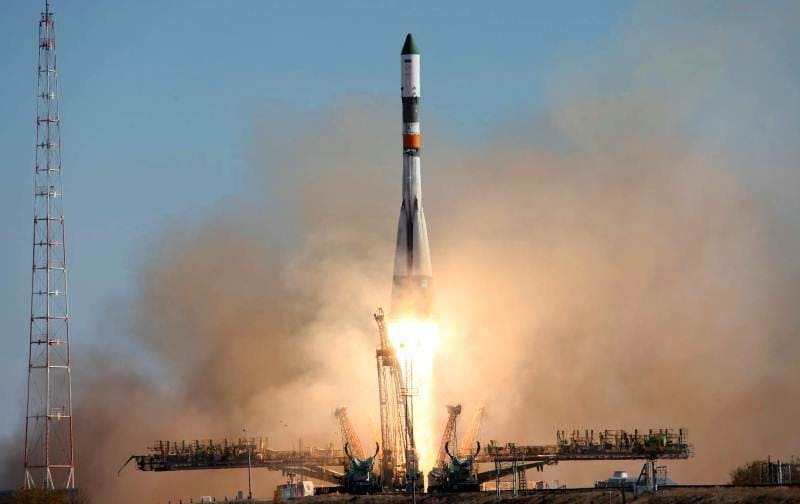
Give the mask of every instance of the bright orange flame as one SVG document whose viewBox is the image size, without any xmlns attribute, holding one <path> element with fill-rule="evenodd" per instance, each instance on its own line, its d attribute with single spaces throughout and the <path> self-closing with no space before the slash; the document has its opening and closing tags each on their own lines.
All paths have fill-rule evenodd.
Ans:
<svg viewBox="0 0 800 504">
<path fill-rule="evenodd" d="M 410 382 L 406 386 L 415 389 L 417 394 L 414 398 L 414 427 L 415 439 L 419 460 L 419 468 L 424 474 L 434 466 L 437 449 L 434 431 L 435 419 L 435 408 L 433 394 L 433 362 L 439 342 L 439 326 L 434 320 L 426 319 L 403 318 L 389 321 L 388 328 L 388 337 L 397 354 L 404 372 L 410 367 L 412 374 Z M 410 377 L 403 377 L 408 381 Z"/>
</svg>

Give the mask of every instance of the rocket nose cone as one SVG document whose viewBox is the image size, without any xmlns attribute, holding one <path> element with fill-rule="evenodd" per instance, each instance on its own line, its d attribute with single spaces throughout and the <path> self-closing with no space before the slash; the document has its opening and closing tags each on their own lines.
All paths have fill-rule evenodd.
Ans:
<svg viewBox="0 0 800 504">
<path fill-rule="evenodd" d="M 400 55 L 413 54 L 419 54 L 419 51 L 417 47 L 411 34 L 409 33 L 406 38 Z"/>
</svg>

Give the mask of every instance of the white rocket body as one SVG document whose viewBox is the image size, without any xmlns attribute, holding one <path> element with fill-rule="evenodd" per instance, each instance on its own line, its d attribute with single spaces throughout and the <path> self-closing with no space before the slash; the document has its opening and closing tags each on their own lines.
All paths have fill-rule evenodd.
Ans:
<svg viewBox="0 0 800 504">
<path fill-rule="evenodd" d="M 420 87 L 420 55 L 409 33 L 401 55 L 401 94 L 403 105 L 403 150 L 402 199 L 398 227 L 394 268 L 391 312 L 393 316 L 426 316 L 432 311 L 432 271 L 426 223 L 422 203 L 420 151 L 421 143 L 419 115 Z"/>
</svg>

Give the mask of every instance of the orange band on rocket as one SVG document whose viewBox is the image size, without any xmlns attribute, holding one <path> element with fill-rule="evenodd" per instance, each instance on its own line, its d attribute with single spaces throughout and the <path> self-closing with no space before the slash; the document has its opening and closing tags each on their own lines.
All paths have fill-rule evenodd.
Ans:
<svg viewBox="0 0 800 504">
<path fill-rule="evenodd" d="M 413 135 L 403 135 L 403 148 L 417 149 L 421 148 L 421 135 L 415 134 Z"/>
</svg>

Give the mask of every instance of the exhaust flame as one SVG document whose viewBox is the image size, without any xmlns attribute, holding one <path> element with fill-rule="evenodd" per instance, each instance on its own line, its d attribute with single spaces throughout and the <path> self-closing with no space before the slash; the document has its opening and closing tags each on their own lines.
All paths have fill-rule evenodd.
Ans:
<svg viewBox="0 0 800 504">
<path fill-rule="evenodd" d="M 435 417 L 435 408 L 433 394 L 433 363 L 439 342 L 439 325 L 432 319 L 401 318 L 388 322 L 388 337 L 397 354 L 400 363 L 405 374 L 406 386 L 416 392 L 413 403 L 415 440 L 419 461 L 419 469 L 424 473 L 433 467 L 436 454 L 436 442 L 434 433 Z"/>
</svg>

